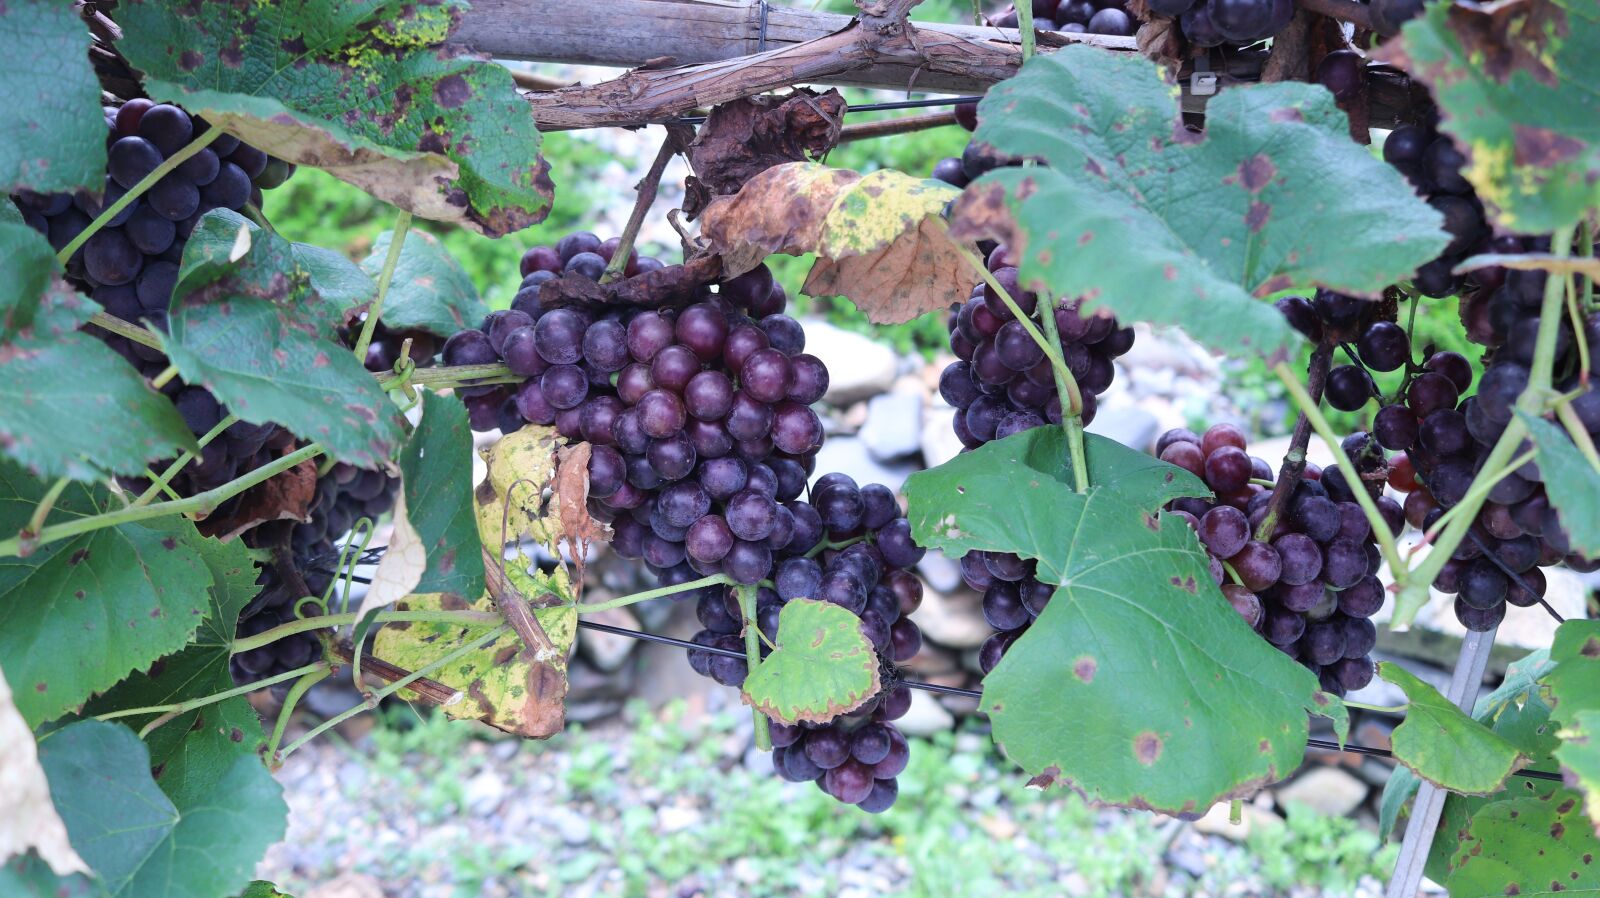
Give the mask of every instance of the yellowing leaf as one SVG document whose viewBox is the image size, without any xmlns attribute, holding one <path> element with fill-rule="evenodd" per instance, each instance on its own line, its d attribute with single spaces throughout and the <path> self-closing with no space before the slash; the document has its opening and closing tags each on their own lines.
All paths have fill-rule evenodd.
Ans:
<svg viewBox="0 0 1600 898">
<path fill-rule="evenodd" d="M 560 531 L 558 519 L 548 516 L 542 493 L 556 475 L 556 450 L 563 443 L 555 428 L 530 425 L 504 437 L 480 453 L 487 464 L 488 476 L 477 487 L 475 494 L 479 533 L 486 551 L 493 557 L 496 548 L 526 535 L 553 548 Z"/>
<path fill-rule="evenodd" d="M 802 290 L 812 296 L 842 295 L 849 299 L 875 323 L 899 323 L 967 298 L 973 276 L 939 219 L 945 207 L 960 192 L 942 182 L 915 178 L 888 169 L 866 174 L 805 162 L 777 165 L 752 178 L 735 196 L 716 198 L 704 213 L 702 232 L 722 256 L 725 271 L 732 276 L 751 269 L 770 253 L 819 255 Z"/>
</svg>

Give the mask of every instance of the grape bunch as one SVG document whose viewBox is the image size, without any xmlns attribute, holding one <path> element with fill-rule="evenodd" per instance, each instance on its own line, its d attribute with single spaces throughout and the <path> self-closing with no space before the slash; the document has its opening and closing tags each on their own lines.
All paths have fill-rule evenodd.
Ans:
<svg viewBox="0 0 1600 898">
<path fill-rule="evenodd" d="M 1440 256 L 1419 268 L 1413 282 L 1417 291 L 1428 297 L 1445 297 L 1469 288 L 1483 287 L 1492 290 L 1499 287 L 1497 275 L 1480 271 L 1464 276 L 1452 275 L 1452 269 L 1466 256 L 1487 251 L 1491 233 L 1482 204 L 1463 174 L 1466 159 L 1449 136 L 1441 135 L 1434 126 L 1406 125 L 1392 131 L 1385 140 L 1382 151 L 1385 161 L 1398 170 L 1443 218 L 1443 225 L 1451 240 Z"/>
<path fill-rule="evenodd" d="M 1138 25 L 1122 0 L 1034 0 L 1031 5 L 1035 30 L 1069 33 L 1127 36 L 1133 35 Z M 990 21 L 996 27 L 1018 28 L 1019 18 L 1014 6 L 1009 6 Z"/>
<path fill-rule="evenodd" d="M 1517 400 L 1529 383 L 1546 277 L 1540 272 L 1510 270 L 1493 273 L 1500 285 L 1481 298 L 1483 333 L 1493 352 L 1472 396 L 1472 367 L 1466 358 L 1453 352 L 1433 352 L 1417 366 L 1406 334 L 1394 326 L 1370 325 L 1359 341 L 1360 366 L 1346 366 L 1352 383 L 1370 370 L 1406 369 L 1406 380 L 1393 396 L 1383 397 L 1373 419 L 1373 435 L 1384 448 L 1401 453 L 1391 465 L 1390 484 L 1408 495 L 1404 512 L 1410 524 L 1426 531 L 1463 498 L 1512 417 Z M 1582 571 L 1593 570 L 1597 561 L 1573 553 L 1557 513 L 1547 498 L 1541 470 L 1530 461 L 1496 482 L 1471 529 L 1433 583 L 1436 589 L 1455 596 L 1455 614 L 1469 630 L 1488 631 L 1504 618 L 1507 603 L 1525 607 L 1540 603 L 1547 583 L 1540 567 L 1561 563 Z M 1570 407 L 1593 440 L 1600 434 L 1600 393 L 1581 377 L 1578 339 L 1592 352 L 1600 347 L 1600 315 L 1590 314 L 1578 335 L 1564 315 L 1557 338 L 1554 372 L 1558 392 L 1575 395 Z M 1507 253 L 1548 250 L 1548 240 L 1497 236 L 1493 243 Z M 1363 406 L 1376 390 L 1344 397 L 1343 406 Z"/>
<path fill-rule="evenodd" d="M 1404 526 L 1401 505 L 1379 492 L 1387 469 L 1384 455 L 1367 433 L 1356 433 L 1345 439 L 1343 447 L 1364 479 L 1372 477 L 1374 485 L 1348 483 L 1341 469 L 1307 465 L 1268 531 L 1262 532 L 1272 508 L 1273 469 L 1265 460 L 1248 454 L 1244 433 L 1232 425 L 1218 424 L 1199 435 L 1185 429 L 1170 430 L 1157 441 L 1158 457 L 1201 478 L 1215 492 L 1215 499 L 1180 498 L 1167 506 L 1195 530 L 1209 558 L 1212 576 L 1240 616 L 1268 641 L 1318 675 L 1324 690 L 1339 695 L 1366 686 L 1375 672 L 1369 654 L 1376 642 L 1376 628 L 1369 618 L 1383 606 L 1386 591 L 1376 575 L 1382 560 L 1369 523 L 1352 490 L 1364 489 L 1373 497 L 1391 533 Z"/>
<path fill-rule="evenodd" d="M 599 280 L 620 245 L 583 231 L 526 251 L 522 265 L 523 281 L 510 309 L 490 314 L 480 327 L 453 334 L 441 351 L 446 366 L 504 363 L 522 382 L 460 389 L 473 429 L 511 432 L 528 423 L 555 427 L 566 439 L 589 442 L 590 512 L 613 527 L 612 549 L 623 559 L 642 560 L 661 585 L 678 585 L 719 573 L 756 592 L 756 626 L 772 641 L 783 604 L 798 597 L 830 601 L 852 610 L 886 665 L 907 660 L 921 649 L 921 631 L 905 616 L 921 602 L 921 582 L 909 571 L 922 557 L 892 491 L 881 485 L 860 486 L 844 474 L 825 474 L 806 490 L 823 437 L 823 423 L 811 407 L 828 389 L 829 372 L 819 359 L 804 352 L 805 334 L 798 322 L 783 313 L 787 297 L 765 266 L 699 291 L 685 308 L 545 308 L 544 284 L 559 276 Z M 790 728 L 773 723 L 776 770 L 788 779 L 810 779 L 836 798 L 875 811 L 894 801 L 895 776 L 905 763 L 905 740 L 888 724 L 910 705 L 904 688 L 887 688 L 865 708 L 825 724 Z M 678 594 L 694 601 L 701 629 L 695 644 L 742 653 L 744 621 L 737 588 L 714 584 Z M 691 650 L 693 669 L 726 685 L 742 685 L 748 671 L 744 658 Z M 621 269 L 625 277 L 661 267 L 659 260 L 630 255 Z"/>
<path fill-rule="evenodd" d="M 978 285 L 967 302 L 953 308 L 947 322 L 951 349 L 958 358 L 941 372 L 938 391 L 945 402 L 957 409 L 952 426 L 966 450 L 1034 427 L 1061 424 L 1062 408 L 1049 359 L 1003 300 L 985 284 Z M 981 646 L 978 658 L 981 671 L 986 675 L 1043 609 L 1055 587 L 1035 579 L 1035 564 L 1008 553 L 972 552 L 960 558 L 960 570 L 967 585 L 983 594 L 982 614 L 996 633 Z M 1119 328 L 1115 319 L 1101 315 L 1082 316 L 1079 302 L 1058 303 L 1053 310 L 1063 359 L 1078 385 L 1083 400 L 1082 419 L 1086 424 L 1095 418 L 1097 395 L 1111 386 L 1115 373 L 1114 360 L 1132 348 L 1133 328 Z M 1004 246 L 991 250 L 985 264 L 1037 328 L 1041 311 L 1036 294 L 1021 291 L 1014 262 Z"/>
<path fill-rule="evenodd" d="M 241 611 L 237 631 L 240 636 L 255 635 L 302 616 L 318 614 L 318 606 L 308 603 L 296 609 L 301 597 L 323 597 L 338 574 L 340 551 L 336 544 L 361 517 L 375 520 L 392 508 L 401 481 L 381 471 L 360 469 L 340 462 L 318 480 L 307 522 L 274 522 L 248 531 L 242 538 L 254 548 L 274 548 L 284 554 L 295 573 L 286 578 L 277 558 L 263 566 L 257 578 L 258 594 Z M 292 670 L 312 662 L 322 651 L 316 633 L 300 633 L 233 656 L 230 669 L 237 682 L 244 683 Z"/>
</svg>

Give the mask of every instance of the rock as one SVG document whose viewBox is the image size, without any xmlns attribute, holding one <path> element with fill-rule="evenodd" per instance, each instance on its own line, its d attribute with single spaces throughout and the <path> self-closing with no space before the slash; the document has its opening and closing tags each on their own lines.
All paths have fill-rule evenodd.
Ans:
<svg viewBox="0 0 1600 898">
<path fill-rule="evenodd" d="M 906 478 L 919 469 L 918 465 L 906 462 L 882 463 L 875 459 L 861 439 L 854 437 L 839 437 L 828 440 L 817 453 L 815 472 L 812 478 L 812 483 L 825 473 L 838 472 L 847 474 L 856 480 L 858 484 L 880 483 L 898 493 Z"/>
<path fill-rule="evenodd" d="M 930 549 L 925 553 L 923 559 L 917 564 L 917 571 L 929 588 L 947 593 L 952 592 L 963 586 L 958 563 L 937 549 Z"/>
<path fill-rule="evenodd" d="M 922 690 L 912 690 L 912 700 L 908 712 L 895 722 L 895 726 L 906 735 L 913 736 L 929 737 L 937 733 L 949 731 L 955 725 L 955 718 L 929 693 Z"/>
<path fill-rule="evenodd" d="M 922 604 L 912 617 L 922 631 L 925 638 L 946 647 L 958 649 L 971 649 L 980 646 L 993 632 L 983 617 L 981 607 L 981 595 L 966 588 L 947 594 L 929 588 L 925 590 Z"/>
<path fill-rule="evenodd" d="M 941 465 L 958 455 L 964 447 L 952 428 L 956 410 L 941 404 L 936 404 L 923 413 L 920 437 L 920 448 L 925 464 L 932 468 Z"/>
<path fill-rule="evenodd" d="M 554 829 L 565 844 L 574 847 L 589 843 L 592 839 L 591 823 L 588 819 L 565 807 L 556 806 L 546 816 L 544 822 Z"/>
<path fill-rule="evenodd" d="M 1368 798 L 1369 786 L 1355 775 L 1337 767 L 1314 766 L 1287 784 L 1275 789 L 1275 796 L 1280 808 L 1294 804 L 1305 805 L 1326 816 L 1344 817 L 1353 813 Z"/>
<path fill-rule="evenodd" d="M 900 665 L 903 670 L 913 673 L 924 679 L 942 675 L 959 674 L 961 669 L 961 659 L 955 652 L 937 645 L 925 639 L 918 651 L 912 658 Z"/>
<path fill-rule="evenodd" d="M 619 698 L 603 698 L 577 702 L 569 701 L 566 706 L 565 719 L 568 724 L 575 723 L 586 724 L 614 716 L 620 713 L 625 702 Z"/>
<path fill-rule="evenodd" d="M 843 406 L 887 391 L 895 381 L 899 367 L 897 354 L 889 347 L 866 336 L 841 329 L 821 319 L 808 317 L 801 320 L 806 339 L 806 352 L 819 358 L 829 370 L 830 382 L 824 401 L 835 406 Z"/>
<path fill-rule="evenodd" d="M 351 683 L 350 676 L 324 679 L 309 689 L 298 706 L 325 720 L 330 719 L 362 703 L 364 699 Z"/>
<path fill-rule="evenodd" d="M 668 834 L 692 828 L 696 826 L 701 822 L 702 816 L 700 812 L 694 808 L 681 805 L 668 805 L 658 809 L 656 814 L 657 820 L 657 831 Z"/>
<path fill-rule="evenodd" d="M 1248 802 L 1242 803 L 1240 824 L 1230 823 L 1230 803 L 1225 801 L 1213 805 L 1201 818 L 1192 824 L 1196 831 L 1205 835 L 1218 836 L 1237 842 L 1243 841 L 1255 830 L 1281 825 L 1283 820 L 1269 810 Z"/>
<path fill-rule="evenodd" d="M 866 419 L 858 435 L 872 456 L 881 461 L 890 461 L 917 453 L 920 448 L 923 399 L 920 395 L 901 392 L 892 392 L 876 396 L 869 401 Z"/>
<path fill-rule="evenodd" d="M 464 784 L 462 801 L 469 813 L 477 817 L 488 817 L 498 809 L 503 800 L 506 790 L 505 783 L 494 769 L 488 767 L 472 777 Z"/>
<path fill-rule="evenodd" d="M 626 697 L 628 693 L 627 685 L 618 677 L 609 675 L 597 669 L 582 658 L 575 658 L 568 666 L 568 702 L 598 699 L 616 699 Z"/>
<path fill-rule="evenodd" d="M 1113 440 L 1123 445 L 1141 452 L 1150 451 L 1161 430 L 1156 416 L 1136 406 L 1101 409 L 1085 430 Z"/>
<path fill-rule="evenodd" d="M 578 632 L 578 648 L 587 660 L 602 672 L 613 672 L 622 667 L 632 652 L 637 641 L 628 637 L 581 628 Z M 627 607 L 618 607 L 585 615 L 589 620 L 603 624 L 633 630 L 641 629 L 639 621 Z M 605 600 L 595 590 L 594 594 L 586 597 L 586 601 L 596 602 Z"/>
</svg>

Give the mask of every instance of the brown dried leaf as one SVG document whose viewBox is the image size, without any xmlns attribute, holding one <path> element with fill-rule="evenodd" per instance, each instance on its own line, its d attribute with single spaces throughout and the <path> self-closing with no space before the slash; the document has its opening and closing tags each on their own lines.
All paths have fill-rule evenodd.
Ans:
<svg viewBox="0 0 1600 898">
<path fill-rule="evenodd" d="M 715 197 L 735 194 L 757 174 L 779 164 L 819 159 L 838 142 L 846 103 L 835 89 L 823 94 L 799 87 L 783 97 L 755 96 L 723 103 L 712 110 L 687 154 L 694 173 L 686 181 L 683 209 L 689 219 L 697 217 Z"/>
<path fill-rule="evenodd" d="M 735 196 L 716 199 L 705 213 L 701 231 L 721 258 L 725 277 L 738 276 L 772 253 L 819 255 L 804 289 L 812 296 L 839 295 L 847 297 L 875 323 L 899 323 L 966 298 L 971 273 L 956 244 L 945 231 L 940 216 L 959 191 L 941 182 L 914 178 L 888 169 L 865 174 L 808 163 L 789 163 L 758 174 Z"/>
<path fill-rule="evenodd" d="M 397 498 L 393 518 L 392 532 L 385 552 L 373 576 L 371 585 L 361 603 L 356 618 L 359 622 L 370 612 L 381 609 L 403 597 L 416 588 L 427 568 L 427 553 L 420 537 L 409 519 L 403 490 Z"/>
<path fill-rule="evenodd" d="M 308 459 L 241 494 L 237 503 L 224 514 L 216 514 L 197 520 L 196 525 L 202 535 L 226 541 L 267 522 L 282 520 L 307 521 L 314 500 L 317 477 L 317 463 L 315 459 Z M 292 439 L 281 439 L 275 449 L 280 457 L 294 452 L 298 447 Z"/>
<path fill-rule="evenodd" d="M 682 264 L 674 265 L 604 284 L 574 274 L 548 280 L 540 288 L 540 301 L 544 308 L 578 307 L 601 305 L 612 305 L 645 308 L 660 308 L 684 306 L 696 301 L 700 287 L 716 282 L 723 272 L 723 261 L 715 255 L 694 257 Z"/>
<path fill-rule="evenodd" d="M 76 873 L 93 874 L 70 844 L 67 832 L 50 797 L 48 780 L 38 762 L 36 742 L 30 729 L 14 705 L 10 688 L 0 671 L 0 793 L 6 796 L 7 811 L 0 815 L 0 864 L 32 849 L 60 876 Z"/>
<path fill-rule="evenodd" d="M 588 466 L 592 450 L 590 443 L 582 442 L 558 451 L 558 466 L 553 488 L 561 530 L 561 539 L 565 542 L 574 561 L 576 572 L 573 580 L 580 595 L 584 578 L 584 561 L 589 545 L 594 541 L 609 542 L 612 534 L 609 525 L 590 516 L 587 503 L 589 487 Z"/>
</svg>

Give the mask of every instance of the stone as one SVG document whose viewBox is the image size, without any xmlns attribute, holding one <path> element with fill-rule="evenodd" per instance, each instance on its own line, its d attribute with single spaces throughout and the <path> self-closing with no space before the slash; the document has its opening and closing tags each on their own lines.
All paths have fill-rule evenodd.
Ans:
<svg viewBox="0 0 1600 898">
<path fill-rule="evenodd" d="M 302 698 L 299 707 L 304 709 L 324 720 L 331 719 L 363 702 L 363 698 L 353 685 L 348 675 L 342 677 L 325 679 L 312 686 Z"/>
<path fill-rule="evenodd" d="M 613 672 L 623 667 L 638 641 L 624 636 L 587 629 L 579 629 L 577 638 L 579 650 L 587 660 L 602 672 Z M 640 630 L 640 622 L 626 606 L 586 614 L 586 618 L 597 623 L 633 630 Z M 585 601 L 590 602 L 600 602 L 610 597 L 591 590 Z"/>
<path fill-rule="evenodd" d="M 938 549 L 930 549 L 925 553 L 923 559 L 917 564 L 917 572 L 922 578 L 926 586 L 945 593 L 953 592 L 962 586 L 962 580 L 958 563 Z"/>
<path fill-rule="evenodd" d="M 928 692 L 921 690 L 912 690 L 912 698 L 908 712 L 894 723 L 897 729 L 909 736 L 931 737 L 936 734 L 949 731 L 955 725 L 955 718 Z"/>
<path fill-rule="evenodd" d="M 544 822 L 551 826 L 566 845 L 574 847 L 585 845 L 593 839 L 590 821 L 579 814 L 565 807 L 555 806 L 547 815 Z"/>
<path fill-rule="evenodd" d="M 868 402 L 866 419 L 858 434 L 870 454 L 880 461 L 891 461 L 915 454 L 920 450 L 923 400 L 920 395 L 902 392 L 891 392 L 872 397 Z"/>
<path fill-rule="evenodd" d="M 1237 842 L 1242 842 L 1254 831 L 1281 825 L 1283 820 L 1269 810 L 1247 802 L 1242 803 L 1240 824 L 1233 824 L 1230 820 L 1231 811 L 1230 802 L 1223 801 L 1213 805 L 1203 816 L 1192 824 L 1195 830 L 1204 835 L 1221 837 Z"/>
<path fill-rule="evenodd" d="M 886 391 L 891 387 L 899 373 L 899 359 L 892 348 L 869 337 L 839 328 L 819 318 L 807 317 L 801 320 L 806 339 L 806 352 L 819 358 L 829 370 L 830 382 L 824 401 L 835 406 L 844 406 Z"/>
<path fill-rule="evenodd" d="M 1275 790 L 1275 797 L 1280 807 L 1285 808 L 1293 804 L 1305 805 L 1324 815 L 1342 817 L 1349 816 L 1364 803 L 1370 790 L 1368 785 L 1355 775 L 1341 768 L 1326 766 L 1315 766 L 1307 769 L 1298 777 Z"/>
<path fill-rule="evenodd" d="M 568 724 L 576 723 L 586 724 L 612 717 L 620 713 L 625 702 L 619 698 L 603 698 L 584 701 L 567 701 L 565 719 Z"/>
<path fill-rule="evenodd" d="M 864 442 L 856 437 L 839 437 L 828 440 L 817 453 L 815 471 L 812 482 L 829 472 L 839 472 L 851 476 L 860 485 L 879 483 L 889 487 L 892 491 L 899 492 L 906 479 L 920 467 L 916 464 L 908 462 L 883 463 L 874 458 Z"/>
<path fill-rule="evenodd" d="M 1123 445 L 1141 452 L 1148 452 L 1153 446 L 1156 438 L 1160 432 L 1160 425 L 1156 416 L 1136 406 L 1125 406 L 1117 408 L 1103 408 L 1098 411 L 1094 420 L 1085 428 L 1086 432 L 1093 433 L 1113 440 Z"/>
<path fill-rule="evenodd" d="M 994 632 L 982 616 L 981 595 L 969 589 L 962 589 L 948 594 L 925 588 L 922 604 L 912 617 L 922 631 L 925 638 L 948 648 L 961 649 L 976 649 Z"/>
<path fill-rule="evenodd" d="M 925 465 L 935 468 L 960 454 L 964 446 L 953 430 L 953 423 L 957 410 L 939 403 L 923 412 L 920 434 L 920 448 Z"/>
<path fill-rule="evenodd" d="M 483 770 L 472 777 L 464 784 L 462 801 L 467 811 L 475 817 L 488 817 L 498 809 L 503 800 L 506 790 L 505 782 L 493 768 Z"/>
</svg>

